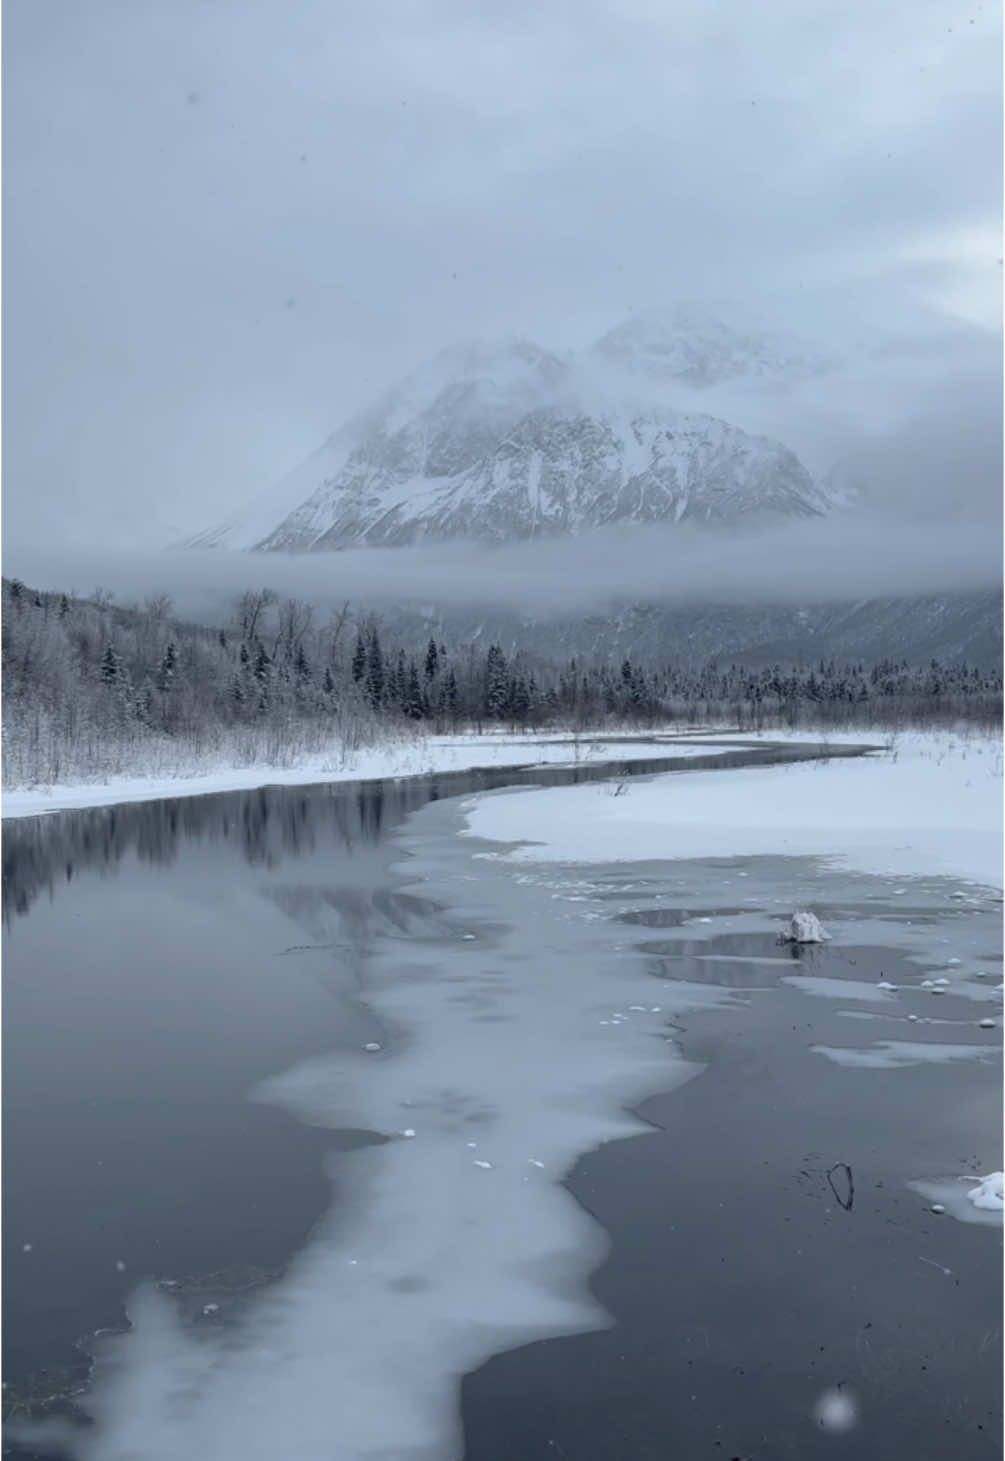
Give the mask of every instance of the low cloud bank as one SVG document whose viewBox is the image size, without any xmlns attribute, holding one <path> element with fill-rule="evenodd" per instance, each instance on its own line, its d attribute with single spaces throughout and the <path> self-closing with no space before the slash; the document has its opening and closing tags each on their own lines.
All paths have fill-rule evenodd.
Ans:
<svg viewBox="0 0 1005 1461">
<path fill-rule="evenodd" d="M 963 593 L 997 588 L 1002 582 L 1001 528 L 993 521 L 921 516 L 911 523 L 884 514 L 863 513 L 763 527 L 729 535 L 659 524 L 603 529 L 575 538 L 540 540 L 497 548 L 459 543 L 298 556 L 215 551 L 135 552 L 6 545 L 4 571 L 39 588 L 91 592 L 97 585 L 114 592 L 119 602 L 140 602 L 151 593 L 171 593 L 180 614 L 217 619 L 243 589 L 264 586 L 323 605 L 404 603 L 508 608 L 541 615 L 595 611 L 621 599 L 680 603 L 805 603 L 920 594 Z"/>
</svg>

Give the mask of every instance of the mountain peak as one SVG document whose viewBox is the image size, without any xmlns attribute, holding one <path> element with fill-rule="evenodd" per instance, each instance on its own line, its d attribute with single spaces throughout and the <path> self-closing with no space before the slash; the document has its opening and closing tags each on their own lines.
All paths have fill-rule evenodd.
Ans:
<svg viewBox="0 0 1005 1461">
<path fill-rule="evenodd" d="M 701 409 L 681 411 L 668 399 L 667 382 L 702 387 L 741 377 L 771 380 L 811 359 L 777 337 L 742 334 L 711 313 L 691 306 L 633 316 L 598 342 L 588 358 L 557 355 L 520 336 L 467 340 L 448 347 L 405 377 L 333 436 L 244 521 L 202 537 L 199 541 L 289 551 L 465 538 L 496 542 L 577 532 L 615 522 L 726 525 L 767 516 L 805 516 L 827 511 L 828 503 L 794 453 L 779 441 L 751 434 Z"/>
<path fill-rule="evenodd" d="M 708 310 L 690 305 L 637 312 L 608 332 L 592 348 L 592 355 L 623 370 L 701 388 L 744 377 L 758 381 L 788 381 L 825 371 L 831 363 L 823 353 L 796 337 L 778 333 L 736 329 Z"/>
</svg>

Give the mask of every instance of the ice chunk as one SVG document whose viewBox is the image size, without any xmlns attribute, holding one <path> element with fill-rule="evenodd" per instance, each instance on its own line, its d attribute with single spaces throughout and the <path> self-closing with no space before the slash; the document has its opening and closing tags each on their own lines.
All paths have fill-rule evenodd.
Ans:
<svg viewBox="0 0 1005 1461">
<path fill-rule="evenodd" d="M 807 943 L 817 943 L 825 941 L 830 937 L 823 929 L 816 915 L 811 912 L 803 911 L 798 911 L 793 914 L 788 928 L 781 936 L 782 942 Z"/>
<path fill-rule="evenodd" d="M 977 1180 L 977 1185 L 967 1193 L 968 1200 L 979 1209 L 992 1212 L 1003 1212 L 1005 1208 L 1005 1174 L 999 1171 Z"/>
<path fill-rule="evenodd" d="M 940 1215 L 945 1213 L 946 1209 L 944 1204 L 940 1203 L 932 1203 L 930 1210 L 932 1213 Z"/>
<path fill-rule="evenodd" d="M 898 987 L 898 986 L 890 982 L 884 980 L 877 983 L 877 988 L 888 991 L 895 991 Z"/>
<path fill-rule="evenodd" d="M 996 1023 L 995 1020 L 989 1017 L 984 1017 L 979 1022 L 979 1027 L 985 1029 L 992 1029 L 996 1027 Z"/>
<path fill-rule="evenodd" d="M 858 1417 L 858 1408 L 854 1397 L 846 1390 L 839 1388 L 832 1388 L 823 1393 L 818 1400 L 813 1412 L 815 1421 L 822 1429 L 834 1432 L 844 1432 L 854 1428 Z"/>
<path fill-rule="evenodd" d="M 485 1160 L 475 1159 L 472 1164 L 481 1169 L 491 1169 L 493 1164 Z"/>
<path fill-rule="evenodd" d="M 365 1051 L 370 1052 L 379 1052 L 382 1046 L 377 1042 L 367 1042 L 364 1047 Z"/>
</svg>

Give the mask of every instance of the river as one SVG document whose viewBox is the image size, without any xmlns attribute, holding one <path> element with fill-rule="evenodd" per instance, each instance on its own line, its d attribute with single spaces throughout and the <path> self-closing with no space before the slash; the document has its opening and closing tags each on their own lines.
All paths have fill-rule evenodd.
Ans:
<svg viewBox="0 0 1005 1461">
<path fill-rule="evenodd" d="M 99 1423 L 76 1433 L 81 1454 L 417 1458 L 475 1460 L 834 1455 L 835 1435 L 819 1422 L 821 1397 L 837 1394 L 860 1456 L 992 1457 L 1000 1431 L 1000 1234 L 935 1213 L 909 1181 L 979 1171 L 1000 1145 L 1000 1030 L 979 1027 L 1001 969 L 1000 902 L 986 889 L 840 873 L 808 858 L 592 865 L 507 864 L 496 847 L 459 836 L 464 798 L 513 785 L 598 781 L 597 793 L 676 767 L 742 777 L 742 765 L 818 755 L 818 748 L 735 744 L 679 763 L 670 755 L 618 765 L 467 772 L 408 781 L 235 793 L 29 818 L 5 828 L 4 1177 L 5 1378 L 8 1414 L 85 1418 L 92 1351 Z M 959 1052 L 852 1069 L 828 1052 L 883 1040 Z M 788 950 L 776 939 L 793 906 L 812 906 L 836 936 L 826 946 Z M 953 957 L 967 976 L 937 1001 L 919 983 Z M 9 1455 L 55 1455 L 54 1442 L 11 1442 Z M 179 1373 L 196 1398 L 178 1406 Z"/>
</svg>

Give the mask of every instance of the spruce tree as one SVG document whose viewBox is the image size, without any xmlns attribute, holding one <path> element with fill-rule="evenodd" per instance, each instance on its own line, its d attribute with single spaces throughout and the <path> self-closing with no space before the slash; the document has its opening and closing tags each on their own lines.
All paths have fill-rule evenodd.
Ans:
<svg viewBox="0 0 1005 1461">
<path fill-rule="evenodd" d="M 357 637 L 351 664 L 351 671 L 354 682 L 359 683 L 363 677 L 367 666 L 367 648 L 361 632 Z"/>
<path fill-rule="evenodd" d="M 448 671 L 443 693 L 443 699 L 444 709 L 455 725 L 457 719 L 459 700 L 458 688 L 455 673 L 452 666 Z"/>
<path fill-rule="evenodd" d="M 272 661 L 263 643 L 259 642 L 257 648 L 253 673 L 260 686 L 267 684 L 272 666 Z"/>
<path fill-rule="evenodd" d="M 159 671 L 157 685 L 158 689 L 163 693 L 169 692 L 172 687 L 177 663 L 177 652 L 174 642 L 169 642 L 166 648 Z"/>
<path fill-rule="evenodd" d="M 403 713 L 407 713 L 408 689 L 408 677 L 404 650 L 399 650 L 395 664 L 390 674 L 387 697 L 390 703 L 398 707 Z"/>
<path fill-rule="evenodd" d="M 376 625 L 371 630 L 367 650 L 367 690 L 371 704 L 376 710 L 384 700 L 385 680 L 384 660 Z"/>
<path fill-rule="evenodd" d="M 496 645 L 491 645 L 487 653 L 485 677 L 485 713 L 492 719 L 502 719 L 505 713 L 508 697 L 507 671 L 505 658 L 500 648 Z"/>
<path fill-rule="evenodd" d="M 109 643 L 102 656 L 100 666 L 100 676 L 103 682 L 108 685 L 114 684 L 119 680 L 121 667 L 119 657 L 113 647 Z"/>
<path fill-rule="evenodd" d="M 405 714 L 410 718 L 416 720 L 423 718 L 425 710 L 417 666 L 414 660 L 410 663 L 407 676 L 407 683 L 404 706 Z"/>
</svg>

